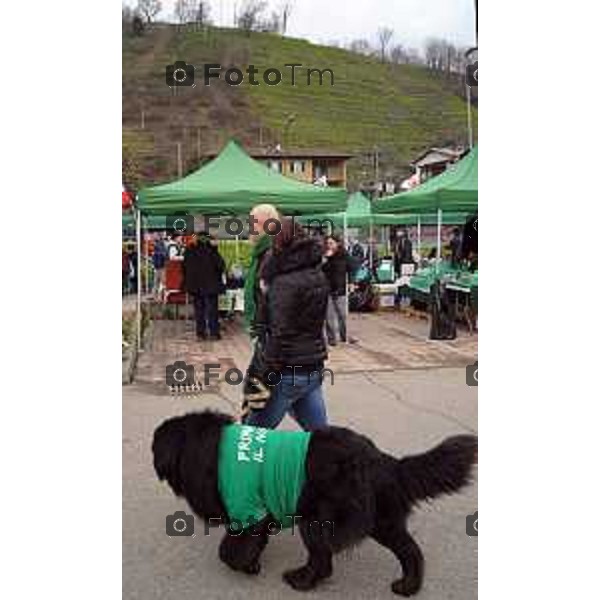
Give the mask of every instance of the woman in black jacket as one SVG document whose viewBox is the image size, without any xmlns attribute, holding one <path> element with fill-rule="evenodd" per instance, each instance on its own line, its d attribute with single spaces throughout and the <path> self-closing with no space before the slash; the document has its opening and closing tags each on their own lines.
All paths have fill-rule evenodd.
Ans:
<svg viewBox="0 0 600 600">
<path fill-rule="evenodd" d="M 343 245 L 340 240 L 333 236 L 329 236 L 325 242 L 325 256 L 323 266 L 323 270 L 330 286 L 327 311 L 326 328 L 328 343 L 333 346 L 337 344 L 336 336 L 342 342 L 346 342 L 346 280 L 349 264 Z"/>
<path fill-rule="evenodd" d="M 270 428 L 276 428 L 288 411 L 303 429 L 311 430 L 328 425 L 322 389 L 323 368 L 327 353 L 323 332 L 329 288 L 326 278 L 321 269 L 321 252 L 317 243 L 304 235 L 303 229 L 292 220 L 286 219 L 282 221 L 281 232 L 273 238 L 272 253 L 263 271 L 261 283 L 266 292 L 266 312 L 263 381 L 270 386 L 271 396 L 262 409 L 251 411 L 244 420 L 247 424 Z"/>
</svg>

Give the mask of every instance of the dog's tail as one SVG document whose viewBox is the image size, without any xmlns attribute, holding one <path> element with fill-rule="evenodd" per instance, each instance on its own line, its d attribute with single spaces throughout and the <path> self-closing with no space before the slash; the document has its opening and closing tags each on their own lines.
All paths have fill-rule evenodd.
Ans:
<svg viewBox="0 0 600 600">
<path fill-rule="evenodd" d="M 477 437 L 470 435 L 460 435 L 447 438 L 442 443 L 425 453 L 418 455 L 406 457 L 396 461 L 396 473 L 402 487 L 402 494 L 412 505 L 424 500 L 432 499 L 441 494 L 449 494 L 455 492 L 465 485 L 470 481 L 472 468 L 477 459 Z"/>
</svg>

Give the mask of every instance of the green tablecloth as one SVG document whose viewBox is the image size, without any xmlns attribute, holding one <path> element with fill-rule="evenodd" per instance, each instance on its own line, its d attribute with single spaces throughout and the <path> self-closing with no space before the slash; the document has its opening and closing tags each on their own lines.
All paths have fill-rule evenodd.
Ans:
<svg viewBox="0 0 600 600">
<path fill-rule="evenodd" d="M 454 268 L 448 263 L 443 263 L 437 267 L 437 271 L 435 267 L 428 267 L 421 269 L 411 277 L 408 287 L 408 291 L 417 300 L 424 301 L 429 295 L 431 285 L 438 279 L 443 279 L 446 284 L 455 288 L 460 288 L 471 295 L 476 306 L 478 287 L 478 272 L 471 273 Z"/>
</svg>

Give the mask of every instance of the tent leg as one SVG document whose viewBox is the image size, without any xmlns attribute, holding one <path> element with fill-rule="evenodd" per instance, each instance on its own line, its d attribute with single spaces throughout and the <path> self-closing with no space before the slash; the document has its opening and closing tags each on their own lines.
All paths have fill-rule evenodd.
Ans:
<svg viewBox="0 0 600 600">
<path fill-rule="evenodd" d="M 369 255 L 369 266 L 371 273 L 373 269 L 373 254 L 374 250 L 373 245 L 373 233 L 372 220 L 370 220 L 369 223 L 369 246 L 370 250 Z"/>
<path fill-rule="evenodd" d="M 436 257 L 439 266 L 439 264 L 441 257 L 441 239 L 442 217 L 442 209 L 438 207 L 437 216 L 437 248 Z"/>
<path fill-rule="evenodd" d="M 144 263 L 143 270 L 146 274 L 145 279 L 144 277 L 143 293 L 147 295 L 149 291 L 149 279 L 148 275 L 149 255 L 149 242 L 144 234 L 142 237 L 143 242 L 144 256 Z M 140 267 L 140 273 L 143 271 Z"/>
<path fill-rule="evenodd" d="M 350 339 L 348 334 L 349 326 L 349 319 L 348 290 L 348 274 L 346 269 L 345 278 L 345 285 L 346 289 L 345 300 L 345 307 L 346 329 L 346 340 Z M 343 214 L 343 237 L 344 249 L 346 249 L 348 245 L 347 230 L 347 216 L 345 211 Z"/>
<path fill-rule="evenodd" d="M 141 243 L 142 235 L 141 212 L 137 209 L 136 229 L 137 251 L 137 290 L 136 313 L 137 343 L 138 350 L 140 350 L 142 341 L 141 330 L 141 253 Z"/>
<path fill-rule="evenodd" d="M 420 263 L 422 258 L 421 253 L 421 222 L 420 215 L 418 215 L 417 218 L 417 253 L 419 257 L 419 261 Z"/>
</svg>

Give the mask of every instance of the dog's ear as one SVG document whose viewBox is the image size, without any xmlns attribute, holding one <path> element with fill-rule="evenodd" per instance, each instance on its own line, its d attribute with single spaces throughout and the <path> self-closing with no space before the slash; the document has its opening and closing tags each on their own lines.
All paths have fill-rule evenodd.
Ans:
<svg viewBox="0 0 600 600">
<path fill-rule="evenodd" d="M 185 446 L 186 440 L 186 428 L 185 417 L 176 417 L 163 422 L 155 431 L 152 447 L 154 467 L 157 475 L 160 480 L 166 479 L 172 488 L 175 494 L 180 495 L 182 492 L 182 486 L 181 475 L 179 467 Z"/>
</svg>

